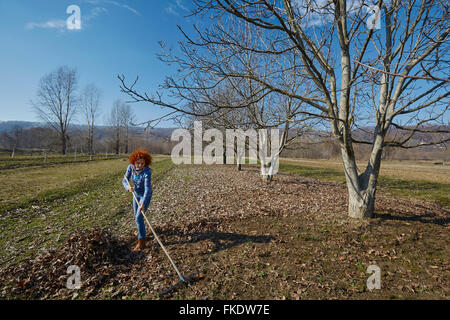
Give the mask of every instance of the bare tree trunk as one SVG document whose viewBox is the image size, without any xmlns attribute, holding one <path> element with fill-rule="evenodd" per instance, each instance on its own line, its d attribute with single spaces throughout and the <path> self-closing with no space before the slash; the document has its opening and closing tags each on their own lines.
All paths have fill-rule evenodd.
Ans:
<svg viewBox="0 0 450 320">
<path fill-rule="evenodd" d="M 125 153 L 128 154 L 129 146 L 129 129 L 128 124 L 126 124 L 125 131 Z"/>
<path fill-rule="evenodd" d="M 267 182 L 265 183 L 270 183 L 273 179 L 273 174 L 269 173 L 271 172 L 271 168 L 273 161 L 268 162 L 270 163 L 264 164 L 264 172 L 268 173 L 267 174 L 263 174 L 262 177 L 263 181 Z"/>
<path fill-rule="evenodd" d="M 62 150 L 61 148 L 62 155 L 66 155 L 66 149 L 67 143 L 66 136 L 65 134 L 61 134 L 61 136 Z"/>
<path fill-rule="evenodd" d="M 342 156 L 348 191 L 348 213 L 351 218 L 370 218 L 374 217 L 374 209 L 377 181 L 380 168 L 384 137 L 383 134 L 377 133 L 375 139 L 368 164 L 364 172 L 360 174 L 358 174 L 355 156 L 352 148 L 341 148 Z"/>
<path fill-rule="evenodd" d="M 116 154 L 119 154 L 120 152 L 120 127 L 116 128 L 116 133 L 115 150 Z"/>
<path fill-rule="evenodd" d="M 93 148 L 94 138 L 94 132 L 93 123 L 90 130 L 90 134 L 89 149 L 89 154 L 91 157 L 94 152 Z"/>
<path fill-rule="evenodd" d="M 289 134 L 289 125 L 287 122 L 286 124 L 282 135 L 281 142 L 275 154 L 271 154 L 270 162 L 266 163 L 262 163 L 265 162 L 265 157 L 262 157 L 261 162 L 262 160 L 261 165 L 264 166 L 262 178 L 263 180 L 264 181 L 268 183 L 272 182 L 274 173 L 274 169 L 275 163 L 279 162 L 279 157 L 281 153 L 286 146 L 287 139 Z M 273 150 L 272 145 L 272 144 L 276 142 L 272 140 L 271 142 L 271 150 Z M 278 135 L 276 135 L 275 139 L 278 139 Z"/>
<path fill-rule="evenodd" d="M 84 110 L 84 115 L 85 115 L 88 128 L 87 137 L 87 144 L 88 152 L 91 158 L 94 152 L 94 134 L 95 120 L 99 112 L 99 106 L 101 98 L 101 91 L 97 88 L 95 84 L 88 84 L 84 89 L 81 96 L 81 104 Z"/>
<path fill-rule="evenodd" d="M 236 166 L 237 170 L 238 171 L 242 171 L 242 167 L 241 162 L 242 154 L 240 154 L 240 150 L 236 150 L 235 152 L 236 156 L 237 168 Z M 245 154 L 245 151 L 244 152 Z"/>
</svg>

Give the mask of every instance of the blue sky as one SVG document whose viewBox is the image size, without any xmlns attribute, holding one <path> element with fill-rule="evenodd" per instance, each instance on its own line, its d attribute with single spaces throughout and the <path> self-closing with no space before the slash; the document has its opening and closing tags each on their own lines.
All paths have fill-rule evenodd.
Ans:
<svg viewBox="0 0 450 320">
<path fill-rule="evenodd" d="M 138 74 L 140 78 L 138 89 L 145 89 L 148 93 L 154 92 L 168 74 L 172 73 L 171 68 L 157 59 L 156 54 L 160 52 L 158 41 L 164 40 L 168 46 L 176 47 L 176 43 L 182 36 L 178 29 L 177 24 L 188 30 L 195 21 L 182 17 L 188 13 L 189 0 L 85 0 L 81 1 L 69 0 L 0 0 L 0 37 L 1 41 L 0 60 L 0 120 L 5 121 L 9 120 L 40 121 L 31 109 L 30 100 L 35 99 L 39 81 L 41 77 L 62 65 L 76 68 L 79 74 L 79 89 L 90 83 L 95 83 L 103 92 L 99 124 L 103 124 L 114 100 L 120 98 L 126 101 L 128 97 L 120 92 L 117 74 L 124 74 L 128 80 L 134 80 Z M 144 103 L 130 104 L 139 120 L 145 121 L 163 114 L 159 107 Z M 78 5 L 81 11 L 81 30 L 67 30 L 66 21 L 70 15 L 65 12 L 69 5 Z M 161 122 L 159 126 L 173 126 L 171 122 Z M 83 123 L 82 116 L 78 116 L 74 123 Z"/>
<path fill-rule="evenodd" d="M 139 75 L 140 79 L 136 88 L 141 92 L 154 93 L 163 82 L 166 75 L 171 75 L 176 71 L 157 59 L 156 54 L 160 52 L 159 41 L 165 41 L 168 47 L 177 48 L 177 42 L 182 36 L 176 25 L 180 25 L 190 34 L 192 24 L 202 24 L 198 17 L 184 18 L 191 4 L 190 0 L 41 0 L 0 0 L 0 39 L 1 43 L 0 58 L 0 120 L 40 121 L 31 108 L 30 100 L 35 99 L 39 81 L 41 77 L 62 65 L 76 68 L 79 74 L 79 89 L 90 83 L 95 83 L 103 92 L 102 113 L 97 124 L 104 124 L 114 101 L 119 98 L 128 101 L 128 96 L 120 92 L 117 74 L 124 74 L 127 80 L 132 81 Z M 135 103 L 131 105 L 140 122 L 156 118 L 164 114 L 160 107 L 145 103 Z M 66 21 L 69 16 L 65 10 L 71 5 L 80 6 L 82 26 L 81 30 L 67 30 Z M 163 121 L 157 126 L 166 127 L 175 127 L 170 121 Z M 83 123 L 81 114 L 74 122 Z M 449 119 L 447 114 L 444 119 Z"/>
</svg>

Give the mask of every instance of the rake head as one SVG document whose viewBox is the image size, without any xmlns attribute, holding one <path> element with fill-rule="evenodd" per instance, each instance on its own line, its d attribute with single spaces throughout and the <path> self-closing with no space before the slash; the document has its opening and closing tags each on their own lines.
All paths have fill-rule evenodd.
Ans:
<svg viewBox="0 0 450 320">
<path fill-rule="evenodd" d="M 178 282 L 171 286 L 167 289 L 163 291 L 158 292 L 158 295 L 162 297 L 173 291 L 177 288 L 190 282 L 197 280 L 196 277 L 199 273 L 200 275 L 200 271 L 198 271 L 194 273 L 187 277 L 180 276 L 180 280 Z"/>
</svg>

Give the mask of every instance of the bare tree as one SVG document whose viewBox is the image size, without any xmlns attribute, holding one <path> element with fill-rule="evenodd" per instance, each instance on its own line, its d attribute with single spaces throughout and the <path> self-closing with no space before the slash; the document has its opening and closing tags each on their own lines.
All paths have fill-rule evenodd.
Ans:
<svg viewBox="0 0 450 320">
<path fill-rule="evenodd" d="M 81 105 L 83 110 L 87 125 L 88 129 L 87 142 L 87 150 L 90 156 L 92 156 L 94 152 L 94 139 L 95 121 L 100 112 L 99 107 L 101 99 L 101 92 L 99 88 L 94 84 L 88 84 L 84 89 L 81 96 Z"/>
<path fill-rule="evenodd" d="M 128 86 L 123 76 L 119 77 L 123 91 L 136 101 L 146 101 L 176 112 L 206 116 L 206 112 L 193 112 L 192 107 L 210 103 L 207 99 L 199 99 L 228 79 L 249 79 L 261 87 L 235 108 L 245 108 L 271 94 L 276 93 L 303 103 L 300 113 L 318 121 L 311 129 L 330 133 L 340 146 L 348 190 L 348 215 L 355 218 L 373 217 L 374 213 L 375 195 L 383 148 L 389 146 L 409 148 L 424 144 L 414 142 L 414 137 L 423 132 L 440 134 L 441 139 L 434 140 L 429 144 L 441 144 L 450 140 L 448 128 L 427 128 L 426 124 L 438 124 L 448 115 L 449 103 L 448 76 L 449 10 L 448 3 L 440 0 L 395 0 L 375 2 L 375 15 L 367 8 L 373 4 L 362 0 L 347 1 L 343 0 L 322 1 L 304 0 L 195 0 L 195 14 L 208 14 L 221 22 L 202 30 L 197 29 L 197 40 L 185 34 L 186 42 L 180 44 L 181 55 L 177 55 L 175 59 L 181 71 L 177 79 L 169 78 L 165 87 L 171 93 L 168 98 L 157 92 L 155 96 L 137 92 L 134 88 L 136 81 Z M 267 59 L 272 66 L 283 56 L 292 55 L 296 57 L 295 66 L 287 64 L 264 73 L 243 67 L 230 58 L 241 52 L 249 52 L 258 56 L 255 69 L 261 66 L 260 60 Z M 260 42 L 246 43 L 225 27 L 234 18 L 252 25 L 260 31 Z M 358 171 L 354 149 L 355 142 L 370 145 L 369 158 L 365 167 Z M 279 80 L 293 69 L 306 80 L 300 86 L 287 87 Z M 393 127 L 411 132 L 406 138 L 386 140 L 387 132 Z M 356 130 L 367 130 L 371 139 L 357 139 Z M 213 112 L 230 106 L 213 105 Z M 375 23 L 380 13 L 380 24 Z"/>
<path fill-rule="evenodd" d="M 122 101 L 118 99 L 119 100 L 115 100 L 108 119 L 108 123 L 112 132 L 113 140 L 113 150 L 114 150 L 116 154 L 120 154 L 121 131 L 122 122 L 121 115 L 121 107 L 123 103 Z"/>
<path fill-rule="evenodd" d="M 211 66 L 202 67 L 194 61 L 201 57 L 196 56 L 195 48 L 182 45 L 186 58 L 184 59 L 174 55 L 162 45 L 163 52 L 159 58 L 165 62 L 179 65 L 181 70 L 178 79 L 169 76 L 165 83 L 165 87 L 172 90 L 171 97 L 188 103 L 180 107 L 181 114 L 186 116 L 190 121 L 191 127 L 194 120 L 202 120 L 204 126 L 219 129 L 223 132 L 227 129 L 241 129 L 245 131 L 255 129 L 276 129 L 283 126 L 279 150 L 271 158 L 259 157 L 262 153 L 255 155 L 260 159 L 263 179 L 271 182 L 273 166 L 282 151 L 300 132 L 299 128 L 304 126 L 305 117 L 299 112 L 303 103 L 266 89 L 262 84 L 248 77 L 224 77 L 214 72 L 209 72 Z M 294 87 L 299 88 L 303 83 L 303 78 L 296 68 L 294 55 L 281 56 L 276 59 L 269 59 L 265 56 L 261 56 L 251 51 L 217 45 L 209 34 L 202 38 L 203 46 L 207 46 L 209 54 L 214 56 L 214 61 L 220 61 L 220 67 L 226 73 L 231 74 L 237 72 L 257 75 L 262 79 L 269 79 L 275 70 L 279 68 L 289 68 L 289 72 L 284 73 L 279 80 L 282 85 L 288 88 Z M 248 22 L 231 19 L 230 23 L 219 23 L 218 28 L 223 36 L 231 36 L 237 39 L 244 46 L 253 46 L 260 42 L 262 37 L 261 31 Z M 143 97 L 124 85 L 123 77 L 119 77 L 122 81 L 122 89 L 136 101 L 151 100 L 147 96 Z M 241 148 L 237 148 L 233 141 L 228 147 L 234 148 L 238 172 L 241 168 L 242 160 Z M 245 150 L 250 143 L 257 144 L 251 136 L 245 136 Z M 271 146 L 271 135 L 268 135 L 265 147 Z M 173 111 L 166 115 L 173 117 Z"/>
<path fill-rule="evenodd" d="M 114 101 L 111 112 L 107 121 L 112 132 L 113 140 L 113 149 L 117 155 L 122 151 L 128 154 L 129 148 L 129 143 L 130 127 L 134 119 L 134 114 L 130 106 L 121 100 L 119 99 Z"/>
<path fill-rule="evenodd" d="M 17 143 L 13 135 L 8 134 L 6 131 L 3 131 L 0 137 L 3 146 L 4 146 L 11 150 L 11 157 L 14 157 L 14 153 Z"/>
<path fill-rule="evenodd" d="M 124 103 L 122 103 L 119 110 L 119 114 L 121 122 L 121 124 L 124 130 L 124 145 L 125 153 L 129 153 L 129 129 L 132 124 L 134 120 L 134 114 L 131 108 L 128 104 Z"/>
<path fill-rule="evenodd" d="M 62 154 L 66 154 L 68 136 L 67 131 L 71 121 L 77 110 L 77 105 L 78 101 L 75 92 L 78 81 L 78 75 L 75 69 L 71 69 L 67 66 L 63 66 L 46 75 L 40 80 L 37 93 L 37 100 L 31 102 L 36 113 L 42 120 L 46 122 L 59 134 L 61 143 L 61 150 Z"/>
</svg>

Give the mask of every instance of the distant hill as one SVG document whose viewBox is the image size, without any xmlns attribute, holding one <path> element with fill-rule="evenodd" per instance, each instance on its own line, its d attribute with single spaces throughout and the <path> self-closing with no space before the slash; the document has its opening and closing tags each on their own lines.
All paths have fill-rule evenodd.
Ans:
<svg viewBox="0 0 450 320">
<path fill-rule="evenodd" d="M 0 132 L 3 132 L 12 133 L 15 128 L 18 127 L 24 129 L 29 129 L 35 127 L 42 127 L 47 126 L 43 123 L 39 122 L 18 121 L 0 121 Z"/>
<path fill-rule="evenodd" d="M 444 137 L 448 138 L 450 134 L 448 133 L 419 132 L 415 132 L 413 137 L 409 140 L 407 145 L 413 145 L 428 144 L 444 140 Z M 386 140 L 394 139 L 397 140 L 403 140 L 409 137 L 411 130 L 415 128 L 414 126 L 406 126 L 409 130 L 399 129 L 391 125 Z M 356 139 L 366 141 L 371 141 L 373 138 L 373 128 L 361 128 L 353 131 L 352 136 Z M 425 131 L 445 131 L 450 132 L 450 125 L 423 125 L 425 126 L 420 126 L 420 130 Z"/>
<path fill-rule="evenodd" d="M 28 129 L 38 127 L 48 127 L 48 124 L 41 122 L 17 121 L 0 121 L 0 133 L 4 132 L 11 133 L 17 128 Z M 149 135 L 159 138 L 164 139 L 169 139 L 173 130 L 176 128 L 154 128 L 149 130 Z M 87 125 L 74 124 L 70 126 L 70 130 L 87 130 Z M 133 133 L 140 134 L 146 134 L 145 129 L 141 127 L 132 127 L 131 130 Z M 108 127 L 106 126 L 96 126 L 97 132 L 101 135 L 107 133 Z"/>
<path fill-rule="evenodd" d="M 146 130 L 142 127 L 130 127 L 130 133 L 139 136 L 146 136 L 157 138 L 155 139 L 169 140 L 174 129 L 176 128 L 155 128 Z M 18 127 L 24 129 L 28 129 L 36 127 L 48 127 L 47 123 L 40 122 L 18 121 L 0 121 L 0 133 L 5 132 L 5 131 L 10 134 Z M 442 133 L 440 137 L 431 133 L 416 133 L 409 143 L 414 144 L 429 143 L 434 141 L 439 138 L 442 139 Z M 372 139 L 373 129 L 368 127 L 354 130 L 352 134 L 355 139 L 369 141 Z M 389 133 L 390 136 L 394 136 L 398 139 L 404 138 L 409 135 L 409 131 L 404 131 L 391 127 Z M 100 138 L 108 135 L 108 126 L 96 126 L 96 131 Z M 320 140 L 320 136 L 313 132 L 305 132 L 302 136 L 302 138 L 307 138 L 311 140 Z M 436 126 L 431 125 L 422 127 L 422 129 L 437 129 L 450 131 L 450 125 L 446 125 Z M 69 127 L 69 131 L 83 131 L 87 129 L 86 125 L 74 124 Z M 295 135 L 295 129 L 292 129 L 292 133 L 289 134 Z"/>
</svg>

